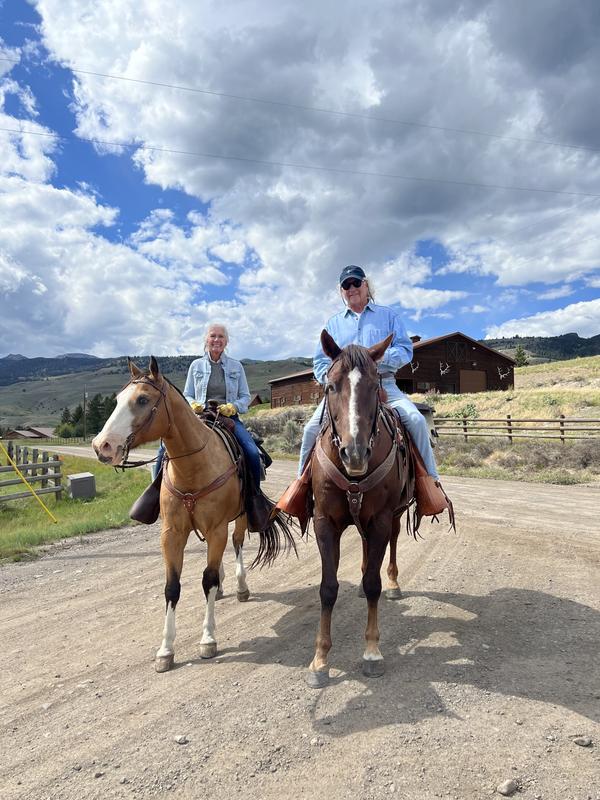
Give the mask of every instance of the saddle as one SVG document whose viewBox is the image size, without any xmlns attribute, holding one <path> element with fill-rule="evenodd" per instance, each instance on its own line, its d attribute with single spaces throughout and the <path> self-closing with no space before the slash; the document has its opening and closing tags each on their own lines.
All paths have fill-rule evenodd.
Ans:
<svg viewBox="0 0 600 800">
<path fill-rule="evenodd" d="M 233 420 L 218 414 L 216 401 L 210 401 L 200 416 L 203 422 L 220 436 L 228 452 L 233 464 L 237 466 L 237 471 L 241 486 L 241 502 L 239 515 L 246 512 L 249 531 L 264 531 L 268 525 L 274 505 L 255 483 L 252 473 L 247 464 L 244 453 L 234 433 L 235 425 Z M 132 506 L 129 513 L 130 518 L 145 524 L 151 524 L 157 521 L 160 511 L 160 493 L 163 476 L 163 466 L 156 477 Z M 272 463 L 272 459 L 262 446 L 262 441 L 251 432 L 261 454 L 262 469 L 263 474 Z M 173 493 L 173 487 L 167 484 L 167 488 Z"/>
<path fill-rule="evenodd" d="M 398 445 L 397 468 L 406 470 L 402 494 L 398 501 L 394 514 L 399 516 L 414 503 L 414 511 L 411 531 L 416 535 L 423 517 L 428 516 L 438 521 L 437 516 L 448 509 L 451 527 L 455 530 L 455 517 L 452 503 L 438 481 L 428 474 L 420 454 L 410 436 L 397 415 L 389 406 L 382 405 L 384 424 Z M 274 511 L 281 511 L 298 518 L 303 535 L 313 514 L 314 502 L 312 490 L 312 462 L 316 454 L 316 445 L 309 455 L 301 477 L 294 480 L 286 489 L 276 504 Z M 326 429 L 326 425 L 321 431 L 320 438 Z"/>
</svg>

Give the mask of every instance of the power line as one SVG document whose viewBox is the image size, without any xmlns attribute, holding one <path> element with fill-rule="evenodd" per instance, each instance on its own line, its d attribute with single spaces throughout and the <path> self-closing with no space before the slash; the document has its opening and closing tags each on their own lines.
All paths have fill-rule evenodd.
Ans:
<svg viewBox="0 0 600 800">
<path fill-rule="evenodd" d="M 600 198 L 600 194 L 585 192 L 580 192 L 532 187 L 525 187 L 419 176 L 340 168 L 327 166 L 278 161 L 263 160 L 240 156 L 226 155 L 195 151 L 189 151 L 143 144 L 129 144 L 81 136 L 75 137 L 69 137 L 53 133 L 23 130 L 0 127 L 0 131 L 21 135 L 30 135 L 56 139 L 61 141 L 72 142 L 84 141 L 89 143 L 112 147 L 131 148 L 149 151 L 211 159 L 233 161 L 270 166 L 308 170 L 338 174 L 385 178 L 408 181 L 494 189 L 510 191 L 564 195 L 577 197 Z"/>
<path fill-rule="evenodd" d="M 308 111 L 342 117 L 366 120 L 408 127 L 412 127 L 451 133 L 470 135 L 522 144 L 533 144 L 578 150 L 595 153 L 600 152 L 600 148 L 591 147 L 540 139 L 510 136 L 471 129 L 465 129 L 386 117 L 375 115 L 344 111 L 320 107 L 254 97 L 249 95 L 241 95 L 209 90 L 183 85 L 140 79 L 76 68 L 69 65 L 68 69 L 75 74 L 85 75 L 156 87 L 174 89 L 180 91 L 205 95 L 297 110 Z M 18 64 L 20 60 L 0 57 L 0 61 Z"/>
</svg>

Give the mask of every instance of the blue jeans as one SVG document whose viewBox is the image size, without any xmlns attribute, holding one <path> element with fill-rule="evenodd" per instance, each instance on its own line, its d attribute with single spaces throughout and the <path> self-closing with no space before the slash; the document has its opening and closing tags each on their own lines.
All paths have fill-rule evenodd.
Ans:
<svg viewBox="0 0 600 800">
<path fill-rule="evenodd" d="M 382 385 L 388 396 L 388 403 L 398 415 L 410 434 L 412 439 L 421 455 L 428 474 L 437 479 L 438 474 L 426 420 L 409 398 L 397 387 L 394 378 L 383 380 Z M 309 453 L 316 441 L 320 428 L 320 421 L 324 402 L 324 398 L 319 404 L 304 429 L 299 460 L 298 477 L 300 477 Z"/>
<path fill-rule="evenodd" d="M 165 447 L 163 442 L 161 441 L 160 445 L 157 452 L 156 462 L 152 466 L 152 480 L 155 480 L 161 467 L 165 451 Z"/>
<path fill-rule="evenodd" d="M 260 452 L 251 435 L 245 427 L 239 416 L 236 415 L 231 417 L 235 424 L 235 428 L 234 433 L 247 459 L 256 487 L 260 487 L 261 473 Z"/>
<path fill-rule="evenodd" d="M 261 476 L 260 452 L 253 438 L 237 415 L 230 418 L 235 424 L 234 434 L 240 445 L 247 459 L 249 465 L 257 488 L 260 486 Z M 157 452 L 157 459 L 155 463 L 152 467 L 152 480 L 156 478 L 161 467 L 165 451 L 164 444 L 162 440 Z"/>
</svg>

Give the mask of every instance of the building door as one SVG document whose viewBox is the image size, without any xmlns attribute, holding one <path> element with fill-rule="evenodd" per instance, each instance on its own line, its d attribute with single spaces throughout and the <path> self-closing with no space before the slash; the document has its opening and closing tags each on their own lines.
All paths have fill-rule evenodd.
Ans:
<svg viewBox="0 0 600 800">
<path fill-rule="evenodd" d="M 485 371 L 479 370 L 460 370 L 460 393 L 473 393 L 487 390 L 487 376 Z"/>
</svg>

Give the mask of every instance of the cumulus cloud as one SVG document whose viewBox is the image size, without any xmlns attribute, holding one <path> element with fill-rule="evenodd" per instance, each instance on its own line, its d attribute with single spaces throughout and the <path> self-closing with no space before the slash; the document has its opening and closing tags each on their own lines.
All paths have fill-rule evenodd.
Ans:
<svg viewBox="0 0 600 800">
<path fill-rule="evenodd" d="M 538 313 L 533 316 L 510 320 L 496 326 L 489 327 L 486 331 L 486 338 L 510 337 L 515 335 L 552 336 L 573 332 L 577 332 L 585 338 L 600 334 L 600 299 L 590 301 L 574 303 L 558 310 Z"/>
<path fill-rule="evenodd" d="M 380 0 L 375 11 L 357 0 L 338 6 L 288 0 L 267 6 L 258 0 L 216 6 L 208 0 L 181 0 L 166 13 L 154 0 L 121 0 L 117 17 L 112 0 L 34 0 L 41 18 L 40 37 L 53 62 L 73 71 L 69 99 L 76 136 L 127 144 L 130 164 L 154 190 L 182 191 L 199 204 L 183 221 L 168 202 L 136 220 L 126 242 L 112 235 L 120 210 L 87 187 L 53 186 L 58 155 L 70 144 L 47 138 L 0 132 L 3 229 L 0 233 L 1 268 L 15 301 L 15 315 L 41 287 L 56 306 L 45 354 L 67 349 L 120 354 L 127 346 L 173 352 L 196 350 L 205 322 L 219 315 L 232 331 L 232 348 L 242 342 L 255 357 L 310 353 L 324 320 L 340 306 L 336 280 L 343 264 L 362 263 L 373 277 L 378 301 L 399 306 L 408 318 L 450 318 L 454 310 L 472 314 L 524 300 L 531 282 L 560 287 L 536 291 L 536 299 L 558 299 L 580 278 L 593 287 L 598 279 L 600 202 L 576 196 L 495 188 L 503 185 L 599 195 L 600 154 L 593 150 L 599 138 L 595 80 L 600 64 L 600 50 L 592 46 L 599 17 L 595 0 L 581 0 L 577 14 L 559 1 L 531 0 L 524 9 L 513 0 L 440 4 L 437 0 Z M 0 127 L 19 127 L 7 110 L 8 98 L 17 99 L 29 130 L 50 133 L 37 115 L 40 106 L 29 86 L 0 65 Z M 452 280 L 486 278 L 501 287 L 497 297 L 478 305 Z M 446 259 L 441 268 L 417 254 L 419 242 L 436 240 Z M 131 78 L 128 82 L 77 72 L 77 68 Z M 123 152 L 120 147 L 96 144 L 97 153 Z M 22 52 L 39 57 L 40 50 L 30 43 Z M 283 165 L 321 165 L 332 172 Z M 207 93 L 180 90 L 163 84 L 194 87 Z M 563 149 L 531 140 L 569 143 Z M 408 180 L 383 175 L 441 179 Z"/>
</svg>

